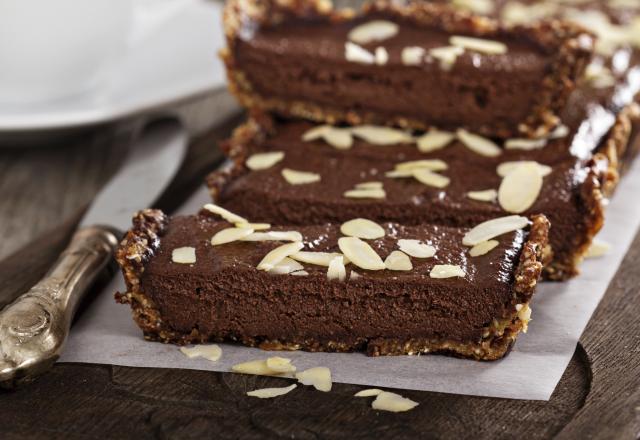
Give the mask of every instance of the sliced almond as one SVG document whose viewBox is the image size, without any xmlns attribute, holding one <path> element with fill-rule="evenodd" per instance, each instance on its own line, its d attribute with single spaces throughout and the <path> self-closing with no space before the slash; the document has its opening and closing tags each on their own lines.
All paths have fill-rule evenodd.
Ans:
<svg viewBox="0 0 640 440">
<path fill-rule="evenodd" d="M 288 257 L 286 257 L 271 269 L 268 272 L 275 275 L 283 275 L 288 274 L 299 271 L 305 268 L 298 262 Z"/>
<path fill-rule="evenodd" d="M 270 251 L 261 261 L 258 265 L 256 269 L 267 271 L 274 268 L 277 265 L 285 258 L 297 252 L 303 248 L 303 242 L 294 242 L 288 244 L 282 245 Z"/>
<path fill-rule="evenodd" d="M 371 181 L 369 182 L 364 182 L 356 184 L 355 187 L 357 189 L 382 189 L 383 187 L 383 182 L 375 181 Z"/>
<path fill-rule="evenodd" d="M 528 304 L 517 304 L 516 307 L 517 315 L 522 323 L 522 329 L 523 333 L 527 333 L 529 323 L 531 319 L 531 315 L 532 311 Z"/>
<path fill-rule="evenodd" d="M 353 396 L 357 397 L 367 397 L 376 396 L 383 392 L 383 391 L 379 389 L 374 388 L 372 389 L 368 389 L 362 390 L 358 392 Z"/>
<path fill-rule="evenodd" d="M 283 160 L 285 153 L 281 151 L 275 151 L 273 152 L 259 153 L 251 155 L 246 161 L 245 164 L 249 169 L 254 170 L 262 170 L 270 168 L 279 162 Z"/>
<path fill-rule="evenodd" d="M 339 248 L 346 257 L 355 265 L 363 269 L 370 270 L 381 270 L 385 269 L 385 265 L 381 258 L 369 244 L 356 237 L 341 237 L 338 241 Z"/>
<path fill-rule="evenodd" d="M 211 244 L 215 246 L 215 245 L 219 245 L 229 243 L 240 240 L 245 237 L 246 237 L 254 232 L 252 228 L 240 228 L 234 227 L 232 228 L 226 228 L 219 231 L 211 238 Z"/>
<path fill-rule="evenodd" d="M 473 200 L 487 202 L 492 202 L 497 199 L 498 191 L 494 189 L 487 189 L 489 190 L 471 191 L 467 192 L 467 197 Z"/>
<path fill-rule="evenodd" d="M 237 364 L 232 366 L 231 370 L 236 373 L 256 375 L 273 376 L 281 375 L 282 373 L 278 371 L 273 370 L 267 366 L 267 360 L 255 360 Z"/>
<path fill-rule="evenodd" d="M 511 215 L 486 221 L 476 226 L 465 234 L 463 238 L 463 245 L 468 246 L 474 246 L 480 243 L 494 238 L 503 234 L 524 228 L 529 225 L 529 221 L 526 217 L 515 215 Z"/>
<path fill-rule="evenodd" d="M 413 137 L 404 131 L 382 126 L 362 125 L 351 128 L 351 131 L 353 135 L 364 140 L 365 141 L 374 145 L 389 145 L 407 143 L 413 143 Z"/>
<path fill-rule="evenodd" d="M 316 140 L 323 138 L 325 133 L 333 129 L 332 125 L 321 125 L 312 128 L 303 133 L 302 138 L 303 141 L 308 142 Z"/>
<path fill-rule="evenodd" d="M 548 139 L 557 139 L 566 137 L 569 134 L 570 130 L 566 125 L 560 124 L 562 125 L 559 125 L 549 134 Z"/>
<path fill-rule="evenodd" d="M 300 276 L 307 276 L 310 274 L 307 271 L 303 270 L 298 270 L 300 271 L 293 272 L 289 275 Z"/>
<path fill-rule="evenodd" d="M 603 241 L 593 240 L 585 255 L 586 258 L 595 258 L 600 257 L 605 255 L 609 252 L 611 247 L 610 244 Z"/>
<path fill-rule="evenodd" d="M 262 398 L 272 398 L 280 396 L 288 393 L 297 387 L 296 383 L 286 387 L 267 388 L 259 389 L 247 392 L 247 396 Z"/>
<path fill-rule="evenodd" d="M 372 408 L 378 410 L 394 412 L 403 412 L 408 411 L 418 406 L 418 403 L 395 393 L 383 391 L 378 394 L 376 398 L 372 403 Z"/>
<path fill-rule="evenodd" d="M 256 231 L 262 230 L 266 230 L 271 228 L 271 225 L 267 223 L 236 223 L 235 226 L 239 228 L 250 228 Z"/>
<path fill-rule="evenodd" d="M 396 170 L 407 170 L 426 169 L 432 171 L 441 171 L 449 169 L 447 163 L 439 159 L 426 159 L 422 160 L 417 160 L 398 163 L 394 166 Z"/>
<path fill-rule="evenodd" d="M 454 65 L 458 57 L 464 53 L 464 48 L 456 46 L 447 46 L 443 47 L 439 47 L 435 48 L 429 50 L 429 54 L 440 62 L 440 67 L 442 70 L 449 71 Z"/>
<path fill-rule="evenodd" d="M 341 128 L 331 127 L 331 129 L 326 131 L 322 136 L 325 141 L 330 145 L 337 149 L 341 150 L 345 150 L 351 148 L 353 144 L 353 138 L 350 130 L 346 128 Z"/>
<path fill-rule="evenodd" d="M 225 220 L 229 222 L 234 224 L 239 223 L 244 223 L 242 224 L 250 223 L 246 219 L 231 212 L 221 207 L 211 203 L 203 205 L 203 209 L 204 209 L 221 217 Z"/>
<path fill-rule="evenodd" d="M 450 184 L 450 178 L 441 175 L 433 172 L 427 169 L 414 169 L 412 172 L 414 178 L 425 185 L 437 188 L 444 188 Z"/>
<path fill-rule="evenodd" d="M 302 234 L 297 231 L 270 231 L 266 232 L 254 232 L 246 236 L 241 238 L 241 241 L 290 241 L 294 242 L 303 240 Z"/>
<path fill-rule="evenodd" d="M 347 198 L 362 198 L 383 199 L 386 197 L 386 193 L 384 189 L 374 188 L 369 189 L 355 189 L 346 191 L 343 196 Z"/>
<path fill-rule="evenodd" d="M 495 157 L 503 153 L 499 146 L 492 141 L 486 138 L 469 132 L 463 129 L 458 129 L 456 133 L 457 138 L 468 148 L 477 154 L 488 157 Z"/>
<path fill-rule="evenodd" d="M 389 57 L 387 50 L 383 47 L 377 47 L 374 53 L 375 60 L 375 64 L 378 65 L 384 65 L 388 63 Z"/>
<path fill-rule="evenodd" d="M 511 172 L 504 177 L 498 191 L 498 201 L 501 207 L 506 211 L 512 213 L 521 213 L 527 210 L 534 204 L 538 197 L 542 188 L 543 179 L 537 166 L 529 164 L 525 164 L 517 167 Z"/>
<path fill-rule="evenodd" d="M 456 277 L 465 277 L 465 272 L 460 266 L 456 265 L 442 264 L 444 265 L 435 265 L 430 272 L 430 277 L 440 279 Z"/>
<path fill-rule="evenodd" d="M 348 61 L 361 64 L 375 64 L 375 55 L 358 45 L 351 42 L 345 42 L 345 59 Z"/>
<path fill-rule="evenodd" d="M 345 268 L 343 256 L 335 256 L 330 262 L 328 267 L 327 276 L 327 280 L 333 280 L 344 281 L 346 278 L 346 268 Z"/>
<path fill-rule="evenodd" d="M 423 61 L 426 52 L 424 48 L 416 46 L 412 46 L 410 47 L 406 47 L 402 49 L 401 56 L 401 60 L 404 65 L 419 65 Z"/>
<path fill-rule="evenodd" d="M 289 257 L 293 259 L 304 263 L 328 267 L 330 263 L 334 258 L 343 256 L 339 253 L 319 252 L 301 251 L 294 253 Z"/>
<path fill-rule="evenodd" d="M 550 166 L 546 165 L 533 161 L 507 161 L 509 162 L 504 162 L 499 165 L 496 170 L 498 175 L 502 177 L 505 177 L 514 170 L 514 169 L 523 165 L 532 165 L 536 166 L 541 176 L 544 177 L 548 175 L 552 172 L 552 168 Z"/>
<path fill-rule="evenodd" d="M 373 20 L 353 28 L 348 34 L 348 38 L 349 40 L 359 44 L 367 44 L 373 42 L 382 41 L 390 38 L 396 35 L 399 29 L 398 25 L 392 22 L 384 20 Z"/>
<path fill-rule="evenodd" d="M 172 250 L 172 262 L 180 264 L 194 264 L 196 261 L 196 255 L 194 247 L 179 247 L 181 248 L 176 248 Z"/>
<path fill-rule="evenodd" d="M 451 45 L 463 48 L 468 50 L 490 54 L 505 54 L 508 50 L 507 46 L 503 43 L 498 41 L 462 36 L 450 36 L 449 42 Z"/>
<path fill-rule="evenodd" d="M 515 138 L 513 139 L 509 139 L 504 143 L 505 149 L 516 150 L 523 150 L 528 151 L 533 150 L 540 149 L 545 147 L 547 143 L 547 139 L 525 139 Z"/>
<path fill-rule="evenodd" d="M 499 242 L 496 240 L 488 240 L 483 242 L 479 243 L 474 246 L 469 250 L 469 256 L 474 257 L 485 255 L 499 245 Z"/>
<path fill-rule="evenodd" d="M 269 369 L 275 372 L 282 373 L 292 373 L 296 371 L 295 366 L 291 363 L 291 359 L 277 356 L 271 357 L 266 360 L 266 364 Z"/>
<path fill-rule="evenodd" d="M 455 138 L 454 134 L 449 132 L 433 130 L 430 131 L 421 136 L 417 140 L 417 145 L 420 152 L 426 153 L 439 150 L 445 147 L 451 143 Z"/>
<path fill-rule="evenodd" d="M 364 239 L 377 239 L 385 236 L 385 230 L 378 224 L 370 220 L 361 218 L 357 218 L 343 223 L 340 228 L 341 233 L 347 236 L 356 237 Z"/>
<path fill-rule="evenodd" d="M 495 4 L 493 0 L 452 0 L 452 4 L 456 7 L 469 10 L 470 11 L 480 15 L 488 15 L 492 13 L 495 9 Z"/>
<path fill-rule="evenodd" d="M 398 245 L 399 249 L 410 256 L 417 258 L 430 258 L 434 256 L 437 250 L 432 246 L 424 243 L 419 240 L 411 239 L 398 239 Z"/>
<path fill-rule="evenodd" d="M 390 270 L 399 271 L 409 271 L 413 269 L 411 261 L 408 255 L 400 251 L 396 250 L 388 255 L 384 262 L 386 269 Z"/>
<path fill-rule="evenodd" d="M 318 391 L 329 392 L 332 387 L 331 371 L 325 367 L 314 367 L 295 374 L 298 381 L 304 385 L 313 385 Z"/>
<path fill-rule="evenodd" d="M 282 175 L 289 184 L 295 185 L 299 185 L 312 183 L 317 182 L 321 180 L 321 176 L 319 174 L 310 172 L 298 171 L 286 168 L 283 168 L 281 172 Z"/>
<path fill-rule="evenodd" d="M 406 178 L 413 177 L 413 170 L 411 169 L 399 170 L 395 169 L 390 171 L 385 172 L 385 177 L 392 178 Z"/>
<path fill-rule="evenodd" d="M 361 278 L 362 276 L 356 272 L 352 270 L 350 273 L 350 281 L 351 279 L 355 280 Z"/>
<path fill-rule="evenodd" d="M 192 347 L 181 347 L 180 350 L 183 354 L 189 358 L 194 358 L 201 357 L 213 362 L 218 361 L 222 355 L 222 349 L 218 345 L 214 344 L 208 345 L 196 345 Z"/>
</svg>

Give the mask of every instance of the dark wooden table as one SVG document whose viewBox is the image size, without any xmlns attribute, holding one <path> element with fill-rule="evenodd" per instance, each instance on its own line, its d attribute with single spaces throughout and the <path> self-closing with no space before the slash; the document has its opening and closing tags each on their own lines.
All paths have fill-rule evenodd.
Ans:
<svg viewBox="0 0 640 440">
<path fill-rule="evenodd" d="M 285 398 L 263 400 L 246 397 L 245 391 L 259 387 L 287 385 L 283 379 L 186 370 L 119 367 L 110 365 L 57 364 L 52 371 L 27 387 L 14 391 L 0 391 L 0 439 L 34 438 L 305 438 L 490 438 L 574 438 L 623 439 L 640 438 L 640 238 L 639 234 L 582 338 L 568 368 L 549 402 L 507 400 L 410 391 L 401 392 L 421 404 L 410 412 L 397 414 L 372 411 L 369 399 L 356 399 L 351 396 L 362 387 L 337 383 L 329 394 L 303 387 Z M 41 276 L 64 244 L 83 209 L 119 165 L 119 156 L 131 140 L 128 123 L 94 128 L 58 139 L 40 135 L 39 146 L 0 148 L 0 301 L 27 288 Z M 239 120 L 236 106 L 223 91 L 208 100 L 190 119 L 199 127 L 211 120 L 217 121 L 205 133 L 196 136 L 181 172 L 157 205 L 166 210 L 174 209 L 221 159 L 216 145 Z M 3 137 L 0 141 L 7 146 L 23 143 L 25 139 Z"/>
</svg>

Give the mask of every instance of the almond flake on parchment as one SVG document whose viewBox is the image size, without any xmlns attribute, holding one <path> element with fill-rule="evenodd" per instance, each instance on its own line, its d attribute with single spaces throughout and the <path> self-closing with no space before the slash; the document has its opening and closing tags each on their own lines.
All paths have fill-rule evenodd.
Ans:
<svg viewBox="0 0 640 440">
<path fill-rule="evenodd" d="M 213 362 L 218 361 L 222 355 L 222 349 L 218 345 L 214 344 L 200 345 L 201 344 L 190 347 L 181 347 L 180 350 L 184 355 L 191 359 L 192 358 L 202 357 L 203 358 Z"/>
<path fill-rule="evenodd" d="M 267 388 L 259 389 L 247 392 L 247 395 L 251 397 L 266 398 L 271 398 L 280 396 L 288 393 L 297 387 L 296 383 L 286 387 Z"/>
<path fill-rule="evenodd" d="M 332 381 L 330 369 L 326 367 L 314 367 L 300 372 L 295 375 L 298 381 L 304 385 L 310 385 L 320 391 L 329 392 L 332 387 Z"/>
<path fill-rule="evenodd" d="M 408 411 L 418 406 L 418 403 L 407 398 L 403 397 L 398 394 L 384 391 L 380 392 L 372 403 L 372 408 L 378 410 L 394 412 L 403 412 Z"/>
<path fill-rule="evenodd" d="M 597 240 L 593 240 L 586 253 L 585 254 L 585 258 L 595 258 L 600 257 L 605 255 L 609 252 L 611 247 L 610 244 L 603 241 Z"/>
<path fill-rule="evenodd" d="M 369 397 L 376 396 L 383 392 L 382 390 L 375 388 L 371 388 L 373 389 L 365 389 L 358 392 L 353 396 L 357 397 Z"/>
<path fill-rule="evenodd" d="M 296 371 L 296 367 L 291 363 L 291 359 L 277 356 L 267 358 L 266 362 L 267 368 L 275 372 L 280 373 L 292 373 Z"/>
</svg>

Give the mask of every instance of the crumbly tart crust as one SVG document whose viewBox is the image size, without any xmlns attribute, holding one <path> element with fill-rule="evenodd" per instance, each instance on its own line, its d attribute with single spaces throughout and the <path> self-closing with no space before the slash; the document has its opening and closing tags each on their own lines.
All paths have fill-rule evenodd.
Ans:
<svg viewBox="0 0 640 440">
<path fill-rule="evenodd" d="M 464 343 L 441 339 L 414 339 L 404 340 L 389 338 L 380 339 L 319 342 L 313 339 L 295 340 L 267 340 L 255 338 L 239 338 L 232 341 L 268 350 L 295 350 L 341 352 L 361 350 L 372 356 L 430 353 L 440 353 L 486 361 L 500 359 L 507 353 L 521 331 L 526 331 L 529 319 L 529 303 L 534 292 L 544 264 L 549 257 L 548 242 L 549 222 L 543 215 L 532 216 L 527 240 L 522 248 L 513 281 L 513 296 L 505 308 L 509 312 L 504 316 L 497 317 L 484 330 L 482 338 Z M 207 342 L 211 339 L 217 341 L 223 339 L 203 337 L 195 326 L 190 333 L 177 332 L 165 322 L 159 310 L 150 297 L 141 287 L 141 278 L 147 264 L 158 250 L 168 223 L 167 215 L 158 210 L 146 209 L 134 215 L 132 229 L 127 232 L 116 254 L 116 258 L 123 271 L 127 291 L 115 294 L 116 302 L 131 305 L 134 320 L 143 331 L 145 339 L 167 343 L 184 344 Z"/>
<path fill-rule="evenodd" d="M 273 111 L 286 117 L 298 117 L 331 124 L 346 123 L 353 125 L 367 124 L 388 125 L 417 129 L 430 129 L 429 122 L 400 116 L 389 118 L 364 109 L 347 111 L 327 105 L 321 105 L 305 100 L 287 100 L 272 96 L 261 96 L 253 86 L 233 55 L 234 44 L 246 29 L 254 30 L 262 26 L 272 26 L 292 18 L 323 20 L 330 22 L 345 22 L 361 15 L 380 13 L 410 21 L 417 25 L 487 39 L 501 35 L 512 35 L 520 39 L 528 40 L 554 56 L 548 75 L 542 79 L 537 102 L 526 119 L 515 129 L 505 126 L 484 126 L 475 130 L 480 134 L 502 138 L 515 137 L 543 137 L 560 124 L 559 115 L 591 57 L 593 49 L 593 36 L 583 28 L 568 22 L 557 20 L 549 20 L 526 26 L 519 25 L 507 28 L 494 19 L 471 14 L 444 4 L 421 2 L 382 0 L 369 2 L 358 12 L 348 9 L 335 9 L 329 0 L 228 0 L 224 12 L 224 24 L 228 47 L 222 50 L 220 55 L 226 66 L 230 90 L 245 108 Z"/>
</svg>

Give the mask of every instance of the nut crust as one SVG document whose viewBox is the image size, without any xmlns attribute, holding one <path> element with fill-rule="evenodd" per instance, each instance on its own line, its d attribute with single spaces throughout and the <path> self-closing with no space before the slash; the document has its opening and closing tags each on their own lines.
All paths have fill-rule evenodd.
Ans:
<svg viewBox="0 0 640 440">
<path fill-rule="evenodd" d="M 559 113 L 565 107 L 568 97 L 592 56 L 594 40 L 592 35 L 583 28 L 571 23 L 558 20 L 543 21 L 533 25 L 506 27 L 494 19 L 470 14 L 443 4 L 424 2 L 408 2 L 388 0 L 379 0 L 368 3 L 357 13 L 350 9 L 334 9 L 329 1 L 322 0 L 228 0 L 224 13 L 224 24 L 228 47 L 222 50 L 220 55 L 226 66 L 230 90 L 246 108 L 273 111 L 286 117 L 299 117 L 332 124 L 344 122 L 354 125 L 364 124 L 391 125 L 415 129 L 430 129 L 430 122 L 402 117 L 390 118 L 364 110 L 345 110 L 304 100 L 287 100 L 272 96 L 262 96 L 256 91 L 234 56 L 235 42 L 241 38 L 247 38 L 257 29 L 263 26 L 274 26 L 288 19 L 313 19 L 331 22 L 343 22 L 351 20 L 358 15 L 383 14 L 413 22 L 419 26 L 441 29 L 450 33 L 459 33 L 480 38 L 495 38 L 501 36 L 512 36 L 531 42 L 553 56 L 552 65 L 547 76 L 543 80 L 538 99 L 529 116 L 516 128 L 497 123 L 493 126 L 486 125 L 476 130 L 479 134 L 504 138 L 515 137 L 541 137 L 551 132 L 560 122 Z"/>
</svg>

